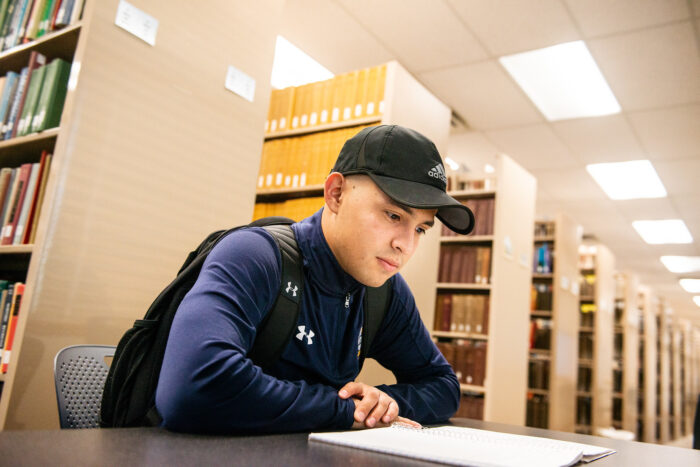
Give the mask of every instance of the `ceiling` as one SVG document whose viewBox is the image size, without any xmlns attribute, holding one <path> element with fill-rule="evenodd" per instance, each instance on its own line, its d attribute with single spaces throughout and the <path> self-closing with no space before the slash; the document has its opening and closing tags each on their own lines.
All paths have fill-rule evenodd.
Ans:
<svg viewBox="0 0 700 467">
<path fill-rule="evenodd" d="M 336 74 L 397 60 L 467 123 L 452 132 L 447 156 L 477 171 L 501 152 L 509 155 L 538 178 L 537 216 L 552 217 L 558 212 L 566 212 L 615 254 L 617 270 L 634 272 L 673 308 L 674 314 L 700 324 L 700 310 L 678 283 L 679 276 L 668 272 L 658 259 L 662 255 L 700 255 L 700 0 L 287 0 L 281 34 Z M 575 40 L 584 40 L 622 108 L 622 113 L 609 116 L 548 122 L 500 64 L 497 57 Z M 669 193 L 665 199 L 610 201 L 585 170 L 586 163 L 650 159 Z M 633 220 L 683 218 L 696 242 L 688 245 L 646 245 L 631 226 Z"/>
</svg>

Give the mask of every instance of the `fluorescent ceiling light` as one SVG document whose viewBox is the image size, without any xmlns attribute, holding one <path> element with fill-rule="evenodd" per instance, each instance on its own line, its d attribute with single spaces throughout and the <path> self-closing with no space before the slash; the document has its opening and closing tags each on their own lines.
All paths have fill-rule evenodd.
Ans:
<svg viewBox="0 0 700 467">
<path fill-rule="evenodd" d="M 696 279 L 684 278 L 679 281 L 682 288 L 686 291 L 692 293 L 700 293 L 700 279 Z"/>
<path fill-rule="evenodd" d="M 574 41 L 540 49 L 498 58 L 501 63 L 523 90 L 549 121 L 606 115 L 620 112 L 620 106 L 583 41 Z"/>
<path fill-rule="evenodd" d="M 291 86 L 297 86 L 309 83 L 328 79 L 334 76 L 330 71 L 280 35 L 277 38 L 271 80 L 272 86 L 277 89 L 282 89 Z"/>
<path fill-rule="evenodd" d="M 694 298 L 693 296 L 693 301 L 694 301 L 696 305 L 700 307 L 700 296 L 695 296 Z"/>
<path fill-rule="evenodd" d="M 700 272 L 700 257 L 696 256 L 663 256 L 659 259 L 669 271 L 673 273 L 685 273 Z"/>
<path fill-rule="evenodd" d="M 637 160 L 625 162 L 590 164 L 585 167 L 589 173 L 603 190 L 611 200 L 620 200 L 644 198 L 656 198 L 665 197 L 667 193 L 651 162 L 647 160 Z"/>
<path fill-rule="evenodd" d="M 453 170 L 457 170 L 459 168 L 459 164 L 449 157 L 446 157 L 445 161 L 448 166 Z"/>
<path fill-rule="evenodd" d="M 495 168 L 490 164 L 486 163 L 484 167 L 484 171 L 487 173 L 493 173 L 495 172 Z"/>
<path fill-rule="evenodd" d="M 646 243 L 651 244 L 681 244 L 692 243 L 693 239 L 684 222 L 679 219 L 672 219 L 670 220 L 650 220 L 634 221 L 632 225 Z"/>
</svg>

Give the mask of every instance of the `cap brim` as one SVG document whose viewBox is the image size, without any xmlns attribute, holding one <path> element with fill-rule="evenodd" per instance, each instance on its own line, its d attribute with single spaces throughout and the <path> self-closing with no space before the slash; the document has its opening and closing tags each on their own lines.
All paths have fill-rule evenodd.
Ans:
<svg viewBox="0 0 700 467">
<path fill-rule="evenodd" d="M 475 221 L 472 211 L 467 207 L 437 187 L 430 185 L 367 173 L 382 191 L 395 201 L 410 207 L 421 209 L 438 209 L 437 216 L 439 220 L 449 228 L 457 233 L 466 235 L 473 230 Z"/>
</svg>

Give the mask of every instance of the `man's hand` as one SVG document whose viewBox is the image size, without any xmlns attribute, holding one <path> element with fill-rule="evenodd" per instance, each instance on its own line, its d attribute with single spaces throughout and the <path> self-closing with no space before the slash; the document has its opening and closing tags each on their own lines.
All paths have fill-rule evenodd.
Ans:
<svg viewBox="0 0 700 467">
<path fill-rule="evenodd" d="M 420 424 L 408 419 L 398 416 L 399 408 L 395 400 L 382 391 L 372 386 L 357 382 L 350 382 L 340 389 L 339 394 L 339 398 L 346 399 L 352 397 L 355 407 L 353 428 L 368 428 L 388 426 L 395 421 L 404 423 L 419 428 Z"/>
</svg>

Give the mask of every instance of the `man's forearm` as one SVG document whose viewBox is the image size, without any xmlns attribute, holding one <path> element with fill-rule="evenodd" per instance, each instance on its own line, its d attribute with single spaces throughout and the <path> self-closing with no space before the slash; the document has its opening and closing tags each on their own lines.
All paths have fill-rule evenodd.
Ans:
<svg viewBox="0 0 700 467">
<path fill-rule="evenodd" d="M 399 405 L 399 414 L 423 424 L 428 424 L 442 422 L 453 416 L 459 406 L 460 396 L 459 384 L 454 374 L 449 373 L 419 382 L 402 382 L 392 385 L 381 385 L 376 387 L 396 400 Z"/>
</svg>

